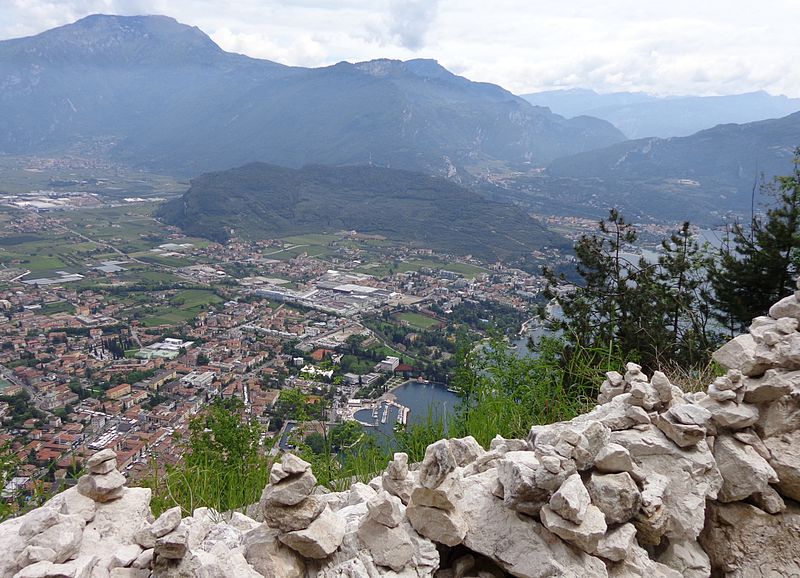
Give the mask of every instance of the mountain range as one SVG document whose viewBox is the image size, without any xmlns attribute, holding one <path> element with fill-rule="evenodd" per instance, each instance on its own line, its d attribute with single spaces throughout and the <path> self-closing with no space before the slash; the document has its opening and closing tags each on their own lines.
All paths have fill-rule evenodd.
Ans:
<svg viewBox="0 0 800 578">
<path fill-rule="evenodd" d="M 299 68 L 225 52 L 200 30 L 162 16 L 120 16 L 94 15 L 31 37 L 0 41 L 0 152 L 8 154 L 51 154 L 69 152 L 99 155 L 137 167 L 190 176 L 257 160 L 292 167 L 318 163 L 336 165 L 370 164 L 418 170 L 469 180 L 469 175 L 495 163 L 531 163 L 540 167 L 555 158 L 620 142 L 625 136 L 606 121 L 585 117 L 567 119 L 529 103 L 496 85 L 473 82 L 450 73 L 433 60 L 345 62 L 322 68 Z"/>
<path fill-rule="evenodd" d="M 457 255 L 469 254 L 488 261 L 515 259 L 547 246 L 569 249 L 568 241 L 544 227 L 517 206 L 491 201 L 446 179 L 403 170 L 364 166 L 333 167 L 315 166 L 293 169 L 262 163 L 253 163 L 234 169 L 204 174 L 191 180 L 191 187 L 184 195 L 165 204 L 159 216 L 167 222 L 180 226 L 186 233 L 224 241 L 232 234 L 246 238 L 275 238 L 297 234 L 356 230 L 362 233 L 381 235 L 390 239 Z"/>
<path fill-rule="evenodd" d="M 548 107 L 554 112 L 568 118 L 583 115 L 587 115 L 606 120 L 618 128 L 629 138 L 686 136 L 720 124 L 745 123 L 782 117 L 800 111 L 800 99 L 771 95 L 763 91 L 725 96 L 681 96 L 659 97 L 642 93 L 623 92 L 601 93 L 585 89 L 567 89 L 521 95 L 534 105 Z"/>
</svg>

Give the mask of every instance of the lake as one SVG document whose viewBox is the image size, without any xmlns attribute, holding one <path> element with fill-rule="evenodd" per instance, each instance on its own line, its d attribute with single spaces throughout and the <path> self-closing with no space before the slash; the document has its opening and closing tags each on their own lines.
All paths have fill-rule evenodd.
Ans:
<svg viewBox="0 0 800 578">
<path fill-rule="evenodd" d="M 408 424 L 423 423 L 427 421 L 429 414 L 435 417 L 444 416 L 451 417 L 460 399 L 458 395 L 448 390 L 443 384 L 433 383 L 421 383 L 411 380 L 392 390 L 387 396 L 409 410 L 407 418 Z M 374 417 L 371 409 L 363 409 L 358 411 L 353 415 L 359 422 L 374 423 L 376 416 L 379 425 L 371 427 L 365 427 L 365 430 L 385 440 L 392 440 L 394 436 L 394 427 L 398 418 L 399 410 L 397 406 L 383 401 Z"/>
</svg>

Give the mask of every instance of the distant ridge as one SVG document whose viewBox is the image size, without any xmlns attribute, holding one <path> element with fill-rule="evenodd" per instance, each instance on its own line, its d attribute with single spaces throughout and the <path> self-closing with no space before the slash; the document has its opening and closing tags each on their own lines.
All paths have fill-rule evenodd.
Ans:
<svg viewBox="0 0 800 578">
<path fill-rule="evenodd" d="M 144 168 L 188 176 L 259 160 L 297 168 L 312 163 L 339 165 L 367 164 L 419 170 L 469 182 L 473 174 L 495 164 L 531 163 L 541 167 L 555 158 L 623 141 L 625 136 L 604 120 L 584 118 L 568 120 L 530 103 L 493 84 L 475 83 L 451 73 L 432 60 L 347 62 L 316 69 L 293 67 L 225 52 L 201 31 L 164 16 L 129 16 L 95 15 L 31 37 L 0 41 L 0 154 L 56 154 L 65 152 L 93 155 Z"/>
<path fill-rule="evenodd" d="M 658 97 L 642 93 L 619 92 L 599 94 L 591 90 L 581 89 L 568 89 L 521 95 L 534 105 L 549 107 L 554 112 L 569 118 L 582 115 L 590 115 L 610 122 L 630 138 L 687 136 L 699 131 L 721 124 L 736 123 L 740 124 L 782 117 L 800 110 L 800 98 L 788 98 L 784 96 L 773 96 L 763 91 L 723 96 L 686 96 Z"/>
<path fill-rule="evenodd" d="M 447 180 L 402 170 L 363 166 L 341 167 L 308 166 L 301 169 L 293 169 L 260 163 L 253 163 L 235 169 L 205 174 L 192 180 L 190 189 L 181 197 L 165 204 L 159 216 L 167 222 L 180 226 L 189 234 L 225 241 L 231 231 L 244 238 L 275 238 L 295 234 L 349 230 L 382 235 L 390 239 L 457 255 L 471 254 L 487 261 L 514 259 L 546 246 L 570 249 L 568 240 L 548 230 L 517 207 L 490 201 Z"/>
</svg>

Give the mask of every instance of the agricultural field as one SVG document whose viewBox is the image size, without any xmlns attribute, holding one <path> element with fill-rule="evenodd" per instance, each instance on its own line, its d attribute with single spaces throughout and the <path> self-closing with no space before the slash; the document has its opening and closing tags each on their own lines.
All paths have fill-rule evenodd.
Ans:
<svg viewBox="0 0 800 578">
<path fill-rule="evenodd" d="M 147 310 L 147 314 L 140 320 L 144 326 L 176 325 L 191 320 L 210 306 L 222 303 L 223 299 L 210 290 L 191 289 L 179 292 L 170 299 L 168 304 L 159 305 Z"/>
<path fill-rule="evenodd" d="M 427 330 L 441 325 L 441 322 L 428 316 L 414 312 L 403 312 L 394 315 L 393 317 L 398 320 L 406 323 L 411 327 L 421 330 Z"/>
</svg>

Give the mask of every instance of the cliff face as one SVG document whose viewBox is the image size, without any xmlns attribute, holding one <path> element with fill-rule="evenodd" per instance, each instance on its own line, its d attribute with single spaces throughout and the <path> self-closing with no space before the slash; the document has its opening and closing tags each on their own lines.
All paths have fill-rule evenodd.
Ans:
<svg viewBox="0 0 800 578">
<path fill-rule="evenodd" d="M 112 452 L 105 450 L 91 458 L 87 477 L 37 510 L 0 525 L 0 577 L 259 577 L 320 577 L 497 578 L 508 574 L 525 578 L 557 576 L 624 577 L 790 576 L 800 574 L 800 341 L 800 291 L 773 306 L 769 316 L 755 319 L 748 333 L 728 342 L 714 356 L 728 371 L 703 392 L 685 393 L 659 372 L 648 378 L 635 364 L 628 364 L 625 373 L 609 372 L 596 409 L 569 422 L 533 427 L 526 440 L 496 438 L 486 451 L 471 438 L 441 440 L 428 447 L 423 463 L 410 467 L 404 454 L 397 454 L 386 470 L 367 485 L 356 483 L 346 492 L 322 493 L 307 463 L 288 453 L 273 469 L 254 519 L 238 513 L 220 514 L 201 507 L 183 519 L 177 507 L 152 520 L 149 489 L 126 488 Z"/>
</svg>

